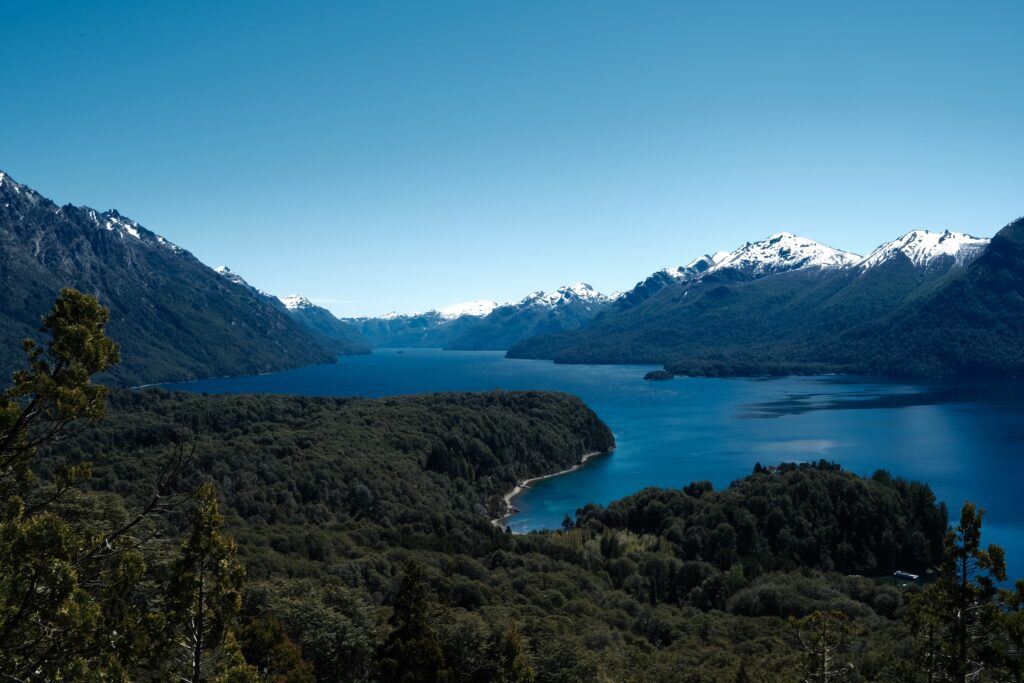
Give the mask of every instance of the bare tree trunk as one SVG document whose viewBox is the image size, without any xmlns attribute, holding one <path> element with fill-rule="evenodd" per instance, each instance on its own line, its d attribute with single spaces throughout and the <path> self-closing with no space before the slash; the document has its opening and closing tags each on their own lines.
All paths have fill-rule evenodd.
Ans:
<svg viewBox="0 0 1024 683">
<path fill-rule="evenodd" d="M 199 581 L 198 608 L 197 612 L 195 646 L 193 656 L 193 670 L 192 683 L 202 683 L 202 662 L 204 643 L 204 587 L 205 580 L 200 572 Z"/>
</svg>

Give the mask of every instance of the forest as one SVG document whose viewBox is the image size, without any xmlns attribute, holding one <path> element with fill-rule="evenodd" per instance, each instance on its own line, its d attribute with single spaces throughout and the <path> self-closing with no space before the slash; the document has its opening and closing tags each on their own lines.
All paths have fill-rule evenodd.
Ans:
<svg viewBox="0 0 1024 683">
<path fill-rule="evenodd" d="M 952 521 L 927 485 L 878 472 L 863 479 L 830 462 L 764 465 L 719 492 L 706 482 L 642 491 L 604 507 L 588 504 L 556 530 L 516 536 L 490 523 L 503 512 L 501 496 L 520 480 L 569 467 L 588 452 L 614 448 L 612 433 L 578 398 L 542 392 L 501 392 L 372 399 L 196 395 L 155 390 L 111 391 L 90 379 L 118 362 L 119 348 L 105 335 L 106 312 L 92 297 L 65 289 L 44 322 L 40 342 L 26 343 L 27 359 L 0 403 L 0 672 L 13 681 L 585 681 L 1024 681 L 1024 582 L 1009 583 L 1000 547 L 981 545 L 983 511 L 968 502 Z M 895 569 L 921 575 L 920 581 L 893 578 Z"/>
</svg>

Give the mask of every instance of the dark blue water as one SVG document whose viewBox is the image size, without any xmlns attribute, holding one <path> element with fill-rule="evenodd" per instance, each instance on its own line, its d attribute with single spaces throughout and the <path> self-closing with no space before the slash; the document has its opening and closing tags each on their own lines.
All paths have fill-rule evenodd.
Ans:
<svg viewBox="0 0 1024 683">
<path fill-rule="evenodd" d="M 955 515 L 966 498 L 987 509 L 982 541 L 1004 545 L 1012 569 L 1024 574 L 1024 510 L 1019 487 L 1024 480 L 1024 393 L 1021 384 L 914 384 L 834 377 L 766 379 L 677 379 L 666 382 L 643 382 L 646 366 L 562 366 L 543 361 L 507 360 L 498 352 L 409 351 L 382 350 L 370 356 L 343 358 L 338 363 L 267 375 L 206 380 L 167 386 L 188 391 L 219 393 L 273 393 L 343 396 L 375 396 L 440 391 L 490 390 L 495 388 L 560 390 L 581 396 L 613 430 L 619 447 L 613 455 L 596 459 L 577 472 L 540 482 L 515 501 L 521 512 L 509 522 L 516 531 L 558 526 L 565 515 L 590 501 L 604 504 L 648 486 L 680 487 L 694 480 L 710 480 L 717 489 L 750 472 L 754 464 L 829 459 L 865 476 L 882 467 L 897 475 L 928 482 Z"/>
</svg>

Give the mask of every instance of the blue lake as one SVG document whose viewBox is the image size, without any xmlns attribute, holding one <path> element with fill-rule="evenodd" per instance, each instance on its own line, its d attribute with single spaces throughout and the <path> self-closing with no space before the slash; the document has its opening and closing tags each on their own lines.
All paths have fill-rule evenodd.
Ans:
<svg viewBox="0 0 1024 683">
<path fill-rule="evenodd" d="M 1019 487 L 1024 480 L 1024 393 L 1022 384 L 902 383 L 847 377 L 801 377 L 774 379 L 711 379 L 679 378 L 665 382 L 643 382 L 646 366 L 565 366 L 543 361 L 508 360 L 499 352 L 451 352 L 429 349 L 383 350 L 369 356 L 341 358 L 339 363 L 259 376 L 212 379 L 166 386 L 173 389 L 208 393 L 274 393 L 331 396 L 377 396 L 440 391 L 477 391 L 497 388 L 558 390 L 581 396 L 613 430 L 618 446 L 614 454 L 593 460 L 577 472 L 539 482 L 514 502 L 521 511 L 509 521 L 515 531 L 554 527 L 588 501 L 604 504 L 648 486 L 680 487 L 693 480 L 710 480 L 718 489 L 751 472 L 754 464 L 829 459 L 865 476 L 882 467 L 896 475 L 927 482 L 955 516 L 965 498 L 987 509 L 982 541 L 1004 545 L 1012 575 L 1024 573 L 1024 505 Z"/>
</svg>

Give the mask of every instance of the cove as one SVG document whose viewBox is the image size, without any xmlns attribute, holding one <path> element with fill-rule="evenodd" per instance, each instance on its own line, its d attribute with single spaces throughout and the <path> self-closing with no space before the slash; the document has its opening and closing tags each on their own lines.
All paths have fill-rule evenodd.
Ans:
<svg viewBox="0 0 1024 683">
<path fill-rule="evenodd" d="M 750 473 L 755 463 L 769 464 L 827 459 L 866 477 L 881 467 L 898 476 L 928 482 L 955 518 L 964 499 L 987 509 L 982 540 L 1004 546 L 1012 578 L 1024 571 L 1024 512 L 1019 493 L 1024 476 L 1024 396 L 1019 383 L 906 383 L 867 378 L 825 376 L 760 379 L 677 378 L 666 382 L 644 382 L 641 377 L 654 366 L 604 366 L 556 365 L 548 361 L 507 360 L 501 352 L 460 352 L 429 349 L 382 349 L 369 356 L 342 357 L 338 363 L 264 375 L 213 379 L 164 385 L 168 389 L 214 393 L 272 393 L 331 396 L 379 396 L 428 392 L 536 389 L 568 392 L 582 397 L 613 430 L 618 446 L 613 455 L 596 458 L 576 472 L 538 482 L 514 500 L 519 512 L 507 521 L 518 532 L 557 527 L 564 517 L 590 501 L 603 505 L 649 486 L 680 487 L 694 480 L 710 480 L 717 490 Z"/>
</svg>

